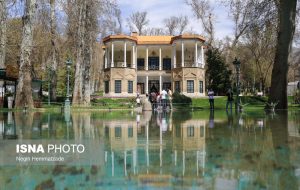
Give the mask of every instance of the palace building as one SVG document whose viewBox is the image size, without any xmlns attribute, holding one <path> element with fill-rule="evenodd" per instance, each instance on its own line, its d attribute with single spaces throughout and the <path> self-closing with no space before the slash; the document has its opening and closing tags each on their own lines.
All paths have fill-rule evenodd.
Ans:
<svg viewBox="0 0 300 190">
<path fill-rule="evenodd" d="M 170 89 L 174 92 L 176 91 L 191 97 L 205 96 L 205 76 L 204 45 L 205 39 L 199 35 L 195 35 L 185 34 L 177 36 L 139 36 L 134 31 L 130 36 L 121 34 L 106 36 L 103 40 L 105 50 L 104 57 L 104 95 L 112 97 L 125 97 L 136 96 L 137 93 L 142 94 L 150 93 L 153 91 L 160 92 L 164 89 Z"/>
</svg>

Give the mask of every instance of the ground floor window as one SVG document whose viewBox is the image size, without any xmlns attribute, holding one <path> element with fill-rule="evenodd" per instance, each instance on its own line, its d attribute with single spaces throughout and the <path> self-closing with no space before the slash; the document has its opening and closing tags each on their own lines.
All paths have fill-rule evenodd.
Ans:
<svg viewBox="0 0 300 190">
<path fill-rule="evenodd" d="M 187 136 L 190 137 L 194 137 L 194 126 L 191 126 L 187 127 Z"/>
<path fill-rule="evenodd" d="M 176 92 L 180 93 L 181 92 L 180 89 L 180 81 L 175 81 L 175 92 Z"/>
<path fill-rule="evenodd" d="M 194 81 L 192 80 L 187 80 L 187 93 L 194 93 Z"/>
<path fill-rule="evenodd" d="M 128 93 L 133 93 L 133 81 L 128 81 Z"/>
<path fill-rule="evenodd" d="M 115 80 L 115 93 L 121 93 L 121 80 Z"/>
<path fill-rule="evenodd" d="M 131 138 L 133 137 L 133 128 L 134 127 L 130 126 L 128 128 L 128 137 Z"/>
<path fill-rule="evenodd" d="M 115 127 L 115 138 L 121 138 L 122 134 L 121 127 Z"/>
<path fill-rule="evenodd" d="M 202 93 L 203 93 L 203 81 L 199 81 L 199 92 Z"/>
<path fill-rule="evenodd" d="M 104 83 L 105 89 L 105 93 L 109 93 L 109 81 L 105 81 L 105 85 Z"/>
</svg>

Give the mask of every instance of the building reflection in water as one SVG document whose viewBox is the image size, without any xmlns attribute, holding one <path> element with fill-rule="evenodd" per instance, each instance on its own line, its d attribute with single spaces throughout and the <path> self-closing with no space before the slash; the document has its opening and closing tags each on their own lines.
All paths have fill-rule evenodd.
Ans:
<svg viewBox="0 0 300 190">
<path fill-rule="evenodd" d="M 156 113 L 146 112 L 142 115 L 136 115 L 136 120 L 107 121 L 103 122 L 106 141 L 105 160 L 107 171 L 110 166 L 111 176 L 120 175 L 120 168 L 125 176 L 132 175 L 137 176 L 140 181 L 151 181 L 155 184 L 155 179 L 160 180 L 170 180 L 172 176 L 193 176 L 204 175 L 205 169 L 205 142 L 206 124 L 205 120 L 191 119 L 173 124 L 172 113 Z"/>
</svg>

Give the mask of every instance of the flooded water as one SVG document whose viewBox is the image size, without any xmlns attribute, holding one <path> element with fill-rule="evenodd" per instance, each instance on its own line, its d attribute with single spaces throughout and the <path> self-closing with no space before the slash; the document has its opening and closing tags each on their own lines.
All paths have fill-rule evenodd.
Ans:
<svg viewBox="0 0 300 190">
<path fill-rule="evenodd" d="M 202 111 L 182 111 L 163 113 L 146 112 L 141 114 L 129 111 L 95 112 L 52 113 L 30 112 L 0 112 L 0 141 L 2 145 L 11 141 L 35 140 L 40 141 L 44 140 L 89 141 L 98 142 L 94 152 L 101 152 L 91 163 L 44 164 L 38 165 L 30 164 L 0 164 L 0 190 L 12 190 L 53 189 L 57 190 L 90 189 L 215 189 L 229 190 L 236 189 L 242 190 L 251 189 L 300 189 L 300 111 L 270 113 L 260 112 L 228 113 L 222 110 L 216 112 Z M 89 153 L 86 157 L 93 157 L 93 153 Z"/>
</svg>

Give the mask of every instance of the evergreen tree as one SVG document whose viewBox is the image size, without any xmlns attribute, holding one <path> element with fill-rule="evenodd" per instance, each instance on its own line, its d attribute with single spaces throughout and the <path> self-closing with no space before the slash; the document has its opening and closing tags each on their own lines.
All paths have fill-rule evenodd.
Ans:
<svg viewBox="0 0 300 190">
<path fill-rule="evenodd" d="M 227 65 L 225 63 L 225 58 L 223 58 L 219 50 L 215 48 L 209 48 L 206 54 L 207 58 L 207 64 L 206 77 L 207 87 L 213 89 L 216 95 L 224 95 L 226 92 L 231 86 L 231 82 L 230 78 L 231 74 L 231 70 L 229 70 Z"/>
</svg>

